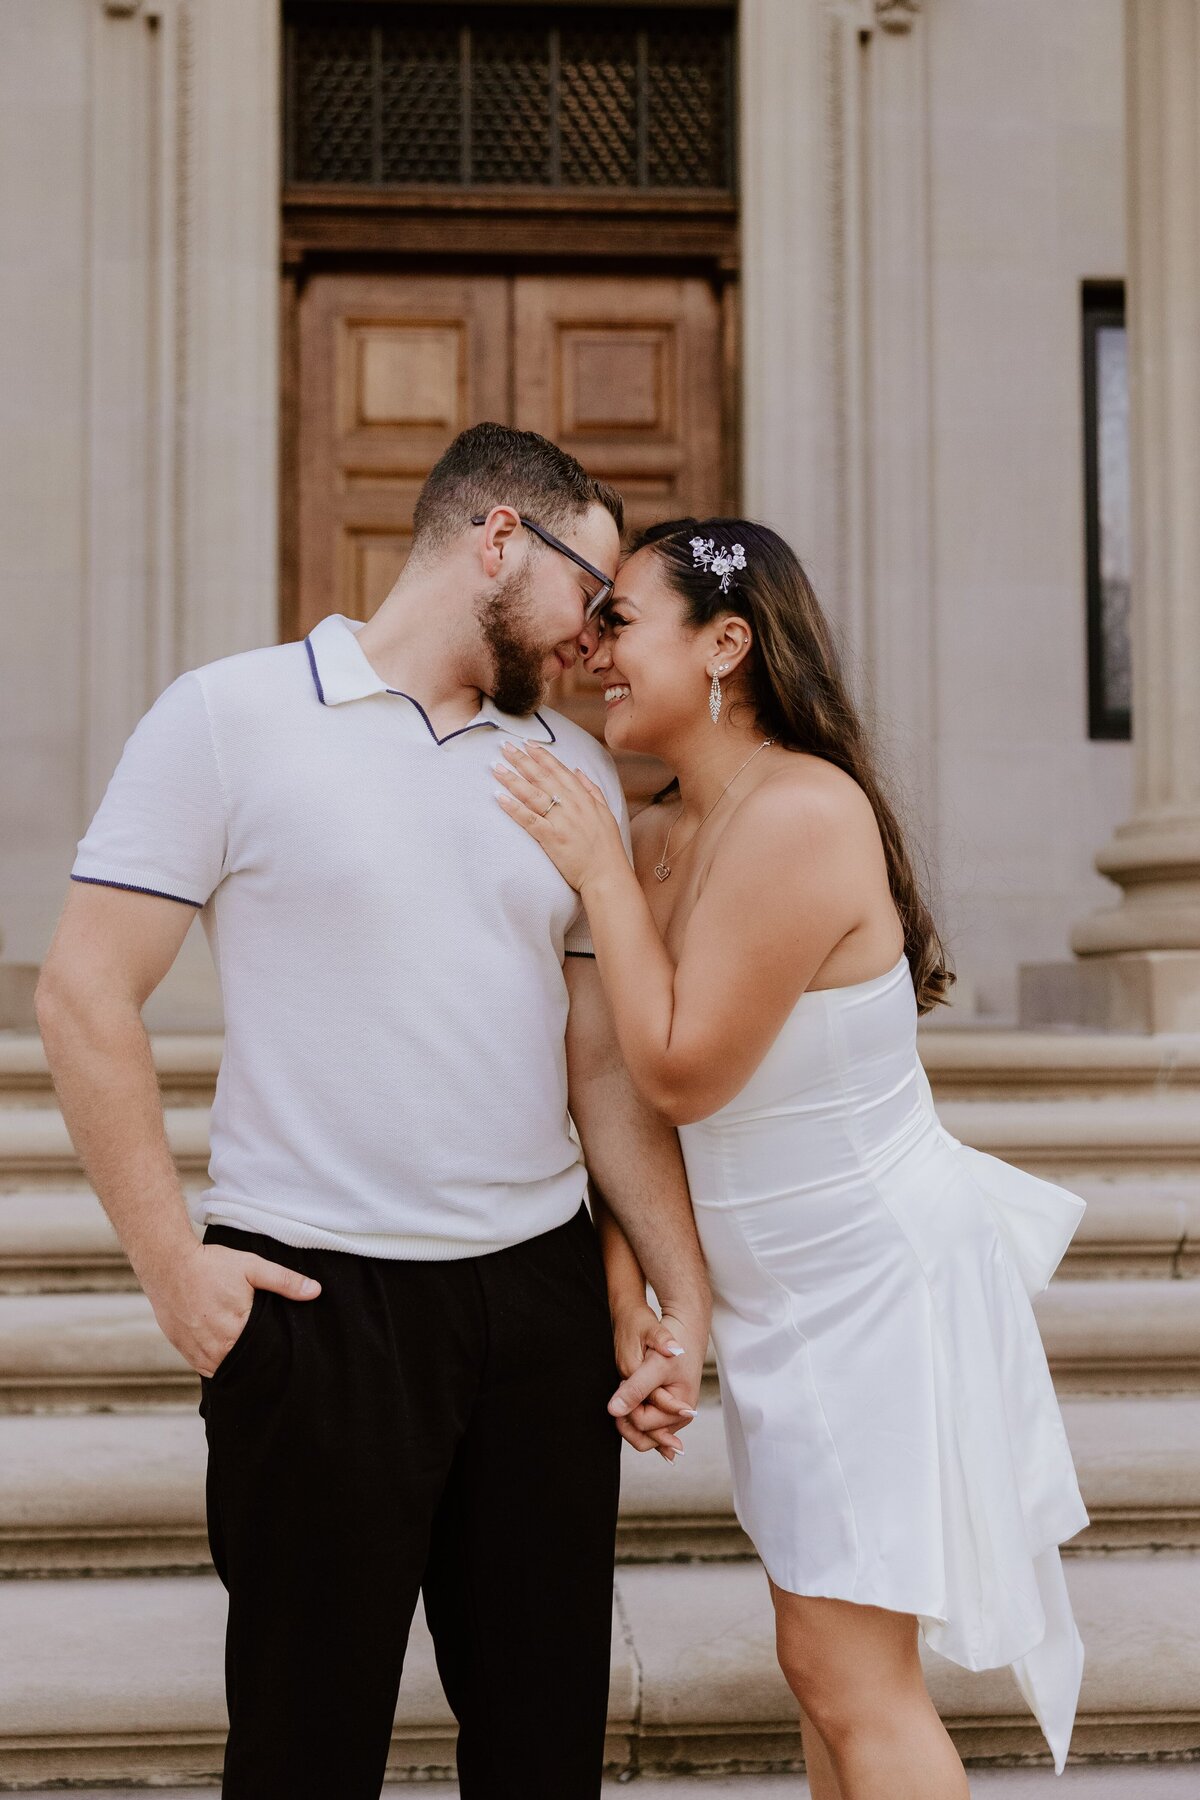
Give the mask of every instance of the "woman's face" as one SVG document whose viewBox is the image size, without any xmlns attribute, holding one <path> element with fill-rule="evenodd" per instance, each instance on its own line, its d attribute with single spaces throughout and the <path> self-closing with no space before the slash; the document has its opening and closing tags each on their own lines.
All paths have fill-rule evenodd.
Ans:
<svg viewBox="0 0 1200 1800">
<path fill-rule="evenodd" d="M 712 655 L 707 633 L 686 628 L 683 601 L 665 579 L 661 560 L 649 546 L 632 554 L 619 568 L 613 594 L 599 622 L 587 628 L 579 643 L 587 669 L 602 680 L 605 700 L 605 741 L 610 748 L 656 754 L 694 726 L 706 709 L 709 680 L 706 664 Z"/>
</svg>

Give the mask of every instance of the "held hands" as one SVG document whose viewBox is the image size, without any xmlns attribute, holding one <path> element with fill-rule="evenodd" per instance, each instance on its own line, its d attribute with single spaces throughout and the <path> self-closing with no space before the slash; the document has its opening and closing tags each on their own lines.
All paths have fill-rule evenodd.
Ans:
<svg viewBox="0 0 1200 1800">
<path fill-rule="evenodd" d="M 319 1283 L 257 1255 L 220 1245 L 198 1245 L 162 1276 L 142 1281 L 161 1330 L 194 1370 L 206 1377 L 212 1376 L 241 1334 L 248 1319 L 256 1288 L 270 1289 L 292 1300 L 314 1299 L 321 1292 Z"/>
<path fill-rule="evenodd" d="M 496 797 L 501 805 L 545 851 L 568 883 L 579 892 L 613 864 L 614 859 L 627 866 L 627 860 L 617 821 L 602 790 L 578 770 L 573 772 L 541 746 L 504 743 L 503 754 L 507 760 L 494 762 L 491 769 L 502 786 Z"/>
<path fill-rule="evenodd" d="M 707 1331 L 697 1334 L 668 1314 L 661 1319 L 643 1299 L 623 1306 L 613 1314 L 615 1357 L 624 1379 L 608 1406 L 621 1436 L 639 1451 L 657 1450 L 669 1464 L 685 1452 L 677 1436 L 696 1416 Z M 703 1341 L 699 1352 L 686 1348 L 690 1340 Z"/>
</svg>

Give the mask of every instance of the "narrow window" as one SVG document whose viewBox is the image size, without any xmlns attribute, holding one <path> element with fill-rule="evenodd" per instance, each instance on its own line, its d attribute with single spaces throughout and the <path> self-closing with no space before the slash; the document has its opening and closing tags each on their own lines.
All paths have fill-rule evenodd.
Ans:
<svg viewBox="0 0 1200 1800">
<path fill-rule="evenodd" d="M 1089 736 L 1093 739 L 1129 739 L 1131 734 L 1131 675 L 1130 620 L 1131 591 L 1129 401 L 1124 291 L 1121 283 L 1084 283 L 1083 294 L 1083 354 L 1085 453 L 1086 582 Z"/>
</svg>

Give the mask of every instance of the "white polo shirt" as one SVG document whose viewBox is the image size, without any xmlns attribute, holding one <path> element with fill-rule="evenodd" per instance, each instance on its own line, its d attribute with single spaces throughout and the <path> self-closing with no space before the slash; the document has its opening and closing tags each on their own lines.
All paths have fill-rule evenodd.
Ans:
<svg viewBox="0 0 1200 1800">
<path fill-rule="evenodd" d="M 74 863 L 73 879 L 156 893 L 200 910 L 221 983 L 227 1032 L 212 1118 L 211 1188 L 198 1202 L 203 1217 L 287 1241 L 397 1259 L 449 1259 L 495 1251 L 566 1223 L 585 1196 L 586 1174 L 567 1111 L 564 955 L 592 953 L 579 897 L 495 800 L 491 767 L 506 736 L 541 743 L 602 786 L 629 842 L 627 812 L 610 756 L 586 731 L 552 711 L 512 718 L 485 698 L 473 722 L 439 739 L 417 700 L 387 688 L 359 648 L 356 623 L 334 614 L 302 642 L 239 654 L 182 676 L 163 694 L 133 733 Z"/>
</svg>

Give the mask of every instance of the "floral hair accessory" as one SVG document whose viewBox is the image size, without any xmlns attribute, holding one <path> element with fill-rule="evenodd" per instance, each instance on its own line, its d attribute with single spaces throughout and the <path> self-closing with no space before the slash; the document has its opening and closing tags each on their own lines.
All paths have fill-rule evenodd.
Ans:
<svg viewBox="0 0 1200 1800">
<path fill-rule="evenodd" d="M 716 549 L 713 539 L 705 539 L 698 536 L 690 540 L 694 567 L 703 568 L 720 578 L 721 592 L 728 592 L 734 571 L 746 569 L 747 564 L 744 548 L 740 543 L 734 544 L 727 549 Z"/>
</svg>

